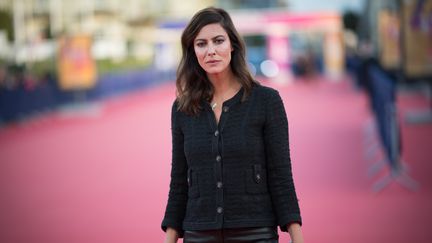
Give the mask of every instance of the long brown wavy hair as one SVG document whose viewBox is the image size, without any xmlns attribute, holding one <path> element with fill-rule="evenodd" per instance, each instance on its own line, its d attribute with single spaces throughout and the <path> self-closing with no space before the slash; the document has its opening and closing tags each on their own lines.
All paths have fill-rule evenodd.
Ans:
<svg viewBox="0 0 432 243">
<path fill-rule="evenodd" d="M 242 101 L 244 101 L 250 93 L 254 84 L 259 83 L 253 79 L 249 71 L 246 61 L 245 54 L 245 45 L 243 40 L 235 28 L 231 18 L 225 10 L 213 7 L 208 7 L 197 12 L 192 18 L 184 30 L 181 37 L 182 51 L 182 57 L 177 70 L 177 78 L 176 82 L 177 92 L 178 109 L 190 115 L 197 115 L 202 108 L 200 102 L 205 101 L 211 102 L 214 92 L 214 88 L 212 84 L 209 80 L 206 73 L 199 64 L 194 49 L 194 40 L 202 28 L 207 25 L 217 23 L 221 25 L 227 33 L 233 49 L 231 56 L 230 66 L 234 75 L 241 84 L 244 90 Z"/>
</svg>

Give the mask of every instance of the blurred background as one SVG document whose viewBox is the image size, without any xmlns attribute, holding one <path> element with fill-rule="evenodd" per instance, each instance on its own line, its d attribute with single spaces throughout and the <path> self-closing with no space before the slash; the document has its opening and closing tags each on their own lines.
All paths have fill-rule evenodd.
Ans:
<svg viewBox="0 0 432 243">
<path fill-rule="evenodd" d="M 426 0 L 184 0 L 0 0 L 0 242 L 162 242 L 164 235 L 160 228 L 168 194 L 171 160 L 170 113 L 175 96 L 175 72 L 181 55 L 180 36 L 183 29 L 196 11 L 208 6 L 222 7 L 229 11 L 247 46 L 247 58 L 250 69 L 257 80 L 278 90 L 283 98 L 289 121 L 292 164 L 304 223 L 303 229 L 306 241 L 313 243 L 342 242 L 405 242 L 432 243 L 431 226 L 432 208 L 432 0 Z M 281 232 L 281 242 L 288 242 L 290 236 Z"/>
</svg>

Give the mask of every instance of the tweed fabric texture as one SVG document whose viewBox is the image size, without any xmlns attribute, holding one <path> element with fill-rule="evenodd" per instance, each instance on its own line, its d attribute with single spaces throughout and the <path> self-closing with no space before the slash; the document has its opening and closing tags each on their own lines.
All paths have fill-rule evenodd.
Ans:
<svg viewBox="0 0 432 243">
<path fill-rule="evenodd" d="M 288 135 L 288 122 L 283 103 L 278 91 L 262 85 L 254 85 L 250 96 L 242 102 L 243 88 L 233 97 L 223 103 L 223 110 L 218 124 L 208 102 L 202 102 L 202 110 L 197 116 L 190 116 L 177 110 L 177 102 L 173 103 L 171 118 L 172 140 L 172 164 L 170 188 L 162 229 L 169 227 L 176 228 L 182 236 L 183 230 L 209 230 L 227 228 L 262 227 L 279 225 L 282 231 L 286 231 L 286 225 L 295 222 L 302 223 L 299 207 L 292 174 Z"/>
</svg>

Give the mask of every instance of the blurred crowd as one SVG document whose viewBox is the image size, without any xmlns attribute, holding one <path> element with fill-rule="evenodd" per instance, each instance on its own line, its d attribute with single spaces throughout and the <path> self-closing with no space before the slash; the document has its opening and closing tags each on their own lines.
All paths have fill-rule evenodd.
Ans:
<svg viewBox="0 0 432 243">
<path fill-rule="evenodd" d="M 55 84 L 54 74 L 47 71 L 42 75 L 37 75 L 33 72 L 29 71 L 24 64 L 20 65 L 16 64 L 6 65 L 0 65 L 0 92 L 22 90 L 30 92 L 36 89 L 41 86 L 47 85 L 47 83 Z"/>
</svg>

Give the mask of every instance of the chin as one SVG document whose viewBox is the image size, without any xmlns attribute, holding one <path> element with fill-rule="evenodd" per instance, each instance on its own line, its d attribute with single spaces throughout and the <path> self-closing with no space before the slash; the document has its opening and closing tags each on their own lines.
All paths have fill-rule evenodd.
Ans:
<svg viewBox="0 0 432 243">
<path fill-rule="evenodd" d="M 213 75 L 222 73 L 227 70 L 225 69 L 227 68 L 221 69 L 223 68 L 208 68 L 205 70 L 207 74 L 211 74 Z"/>
<path fill-rule="evenodd" d="M 215 75 L 223 72 L 219 71 L 209 70 L 205 72 L 208 74 Z"/>
</svg>

